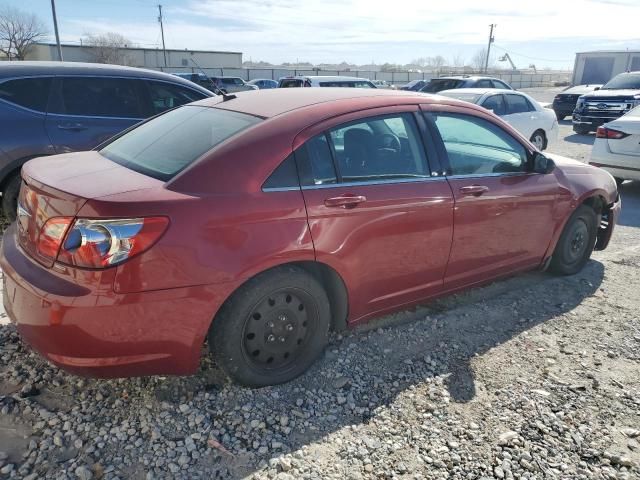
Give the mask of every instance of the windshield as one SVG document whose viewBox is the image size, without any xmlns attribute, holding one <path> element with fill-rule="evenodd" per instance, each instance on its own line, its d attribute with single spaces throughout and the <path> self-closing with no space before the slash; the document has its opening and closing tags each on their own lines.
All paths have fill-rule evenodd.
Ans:
<svg viewBox="0 0 640 480">
<path fill-rule="evenodd" d="M 462 80 L 454 79 L 432 79 L 422 90 L 423 92 L 434 93 L 439 92 L 445 90 L 458 88 L 462 86 L 464 82 Z"/>
<path fill-rule="evenodd" d="M 161 180 L 168 180 L 215 146 L 230 137 L 259 122 L 259 118 L 235 112 L 213 108 L 189 105 L 172 110 L 145 123 L 116 139 L 99 151 L 103 156 L 123 166 Z"/>
<path fill-rule="evenodd" d="M 440 94 L 444 96 L 461 100 L 466 101 L 472 103 L 476 103 L 482 95 L 473 93 L 458 93 L 454 90 L 455 91 L 441 91 Z"/>
<path fill-rule="evenodd" d="M 613 89 L 640 89 L 640 74 L 633 74 L 623 73 L 615 77 L 603 86 L 602 89 L 606 90 Z"/>
</svg>

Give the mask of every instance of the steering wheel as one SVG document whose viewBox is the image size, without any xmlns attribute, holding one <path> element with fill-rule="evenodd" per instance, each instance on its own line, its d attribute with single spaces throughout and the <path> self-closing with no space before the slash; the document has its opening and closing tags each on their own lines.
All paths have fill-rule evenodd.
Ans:
<svg viewBox="0 0 640 480">
<path fill-rule="evenodd" d="M 378 149 L 382 151 L 387 151 L 391 153 L 400 153 L 401 149 L 401 144 L 399 139 L 396 135 L 388 133 L 380 135 L 380 139 Z"/>
</svg>

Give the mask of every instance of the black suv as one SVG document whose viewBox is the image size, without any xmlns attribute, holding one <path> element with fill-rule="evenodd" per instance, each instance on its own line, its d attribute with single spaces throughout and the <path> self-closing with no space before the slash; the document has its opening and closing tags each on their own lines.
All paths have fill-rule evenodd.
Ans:
<svg viewBox="0 0 640 480">
<path fill-rule="evenodd" d="M 499 79 L 489 77 L 462 75 L 464 76 L 452 76 L 435 78 L 429 81 L 420 91 L 424 93 L 435 93 L 446 90 L 462 88 L 492 88 L 499 89 L 514 90 L 511 86 Z"/>
<path fill-rule="evenodd" d="M 636 106 L 640 105 L 640 71 L 619 74 L 599 89 L 591 93 L 580 96 L 573 114 L 573 130 L 579 134 L 586 134 L 596 130 L 598 126 L 611 121 L 625 114 Z"/>
<path fill-rule="evenodd" d="M 15 218 L 22 165 L 31 158 L 75 151 L 89 150 L 120 132 L 145 119 L 169 109 L 191 102 L 213 96 L 212 92 L 184 79 L 165 73 L 137 68 L 110 65 L 66 62 L 34 62 L 12 61 L 0 63 L 0 164 L 0 190 L 2 194 L 2 208 L 9 219 Z"/>
<path fill-rule="evenodd" d="M 568 87 L 554 97 L 554 99 L 552 107 L 558 120 L 564 120 L 565 117 L 571 115 L 575 109 L 580 96 L 590 93 L 601 88 L 602 84 L 597 85 L 581 85 Z"/>
</svg>

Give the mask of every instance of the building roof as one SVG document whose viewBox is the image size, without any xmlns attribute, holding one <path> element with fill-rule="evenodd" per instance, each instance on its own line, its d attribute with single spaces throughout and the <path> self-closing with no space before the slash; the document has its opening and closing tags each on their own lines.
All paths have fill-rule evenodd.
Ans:
<svg viewBox="0 0 640 480">
<path fill-rule="evenodd" d="M 597 54 L 640 54 L 640 50 L 597 50 L 593 51 L 577 52 L 576 55 Z"/>
</svg>

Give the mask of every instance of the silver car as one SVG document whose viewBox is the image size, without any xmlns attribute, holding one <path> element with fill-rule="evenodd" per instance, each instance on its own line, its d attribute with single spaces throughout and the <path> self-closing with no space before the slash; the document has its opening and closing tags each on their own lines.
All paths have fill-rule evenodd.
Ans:
<svg viewBox="0 0 640 480">
<path fill-rule="evenodd" d="M 258 86 L 249 84 L 239 77 L 211 77 L 217 87 L 227 93 L 254 90 L 258 90 Z"/>
</svg>

